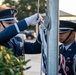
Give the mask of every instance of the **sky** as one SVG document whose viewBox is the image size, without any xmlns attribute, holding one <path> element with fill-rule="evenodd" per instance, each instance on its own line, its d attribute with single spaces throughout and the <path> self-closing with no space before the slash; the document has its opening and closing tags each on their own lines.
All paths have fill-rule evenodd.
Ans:
<svg viewBox="0 0 76 75">
<path fill-rule="evenodd" d="M 76 0 L 59 0 L 59 9 L 63 11 L 67 11 L 66 12 L 71 14 L 76 15 Z"/>
</svg>

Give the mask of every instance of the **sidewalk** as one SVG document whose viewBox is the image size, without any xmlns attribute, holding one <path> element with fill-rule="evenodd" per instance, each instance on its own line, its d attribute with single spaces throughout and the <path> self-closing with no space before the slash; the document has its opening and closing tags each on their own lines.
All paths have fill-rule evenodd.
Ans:
<svg viewBox="0 0 76 75">
<path fill-rule="evenodd" d="M 31 66 L 31 68 L 25 71 L 24 70 L 24 75 L 40 75 L 41 63 L 41 54 L 36 54 L 30 55 L 26 54 L 25 57 L 26 57 L 25 60 L 30 59 L 32 60 L 28 62 L 27 66 Z M 42 75 L 44 75 L 43 73 Z"/>
</svg>

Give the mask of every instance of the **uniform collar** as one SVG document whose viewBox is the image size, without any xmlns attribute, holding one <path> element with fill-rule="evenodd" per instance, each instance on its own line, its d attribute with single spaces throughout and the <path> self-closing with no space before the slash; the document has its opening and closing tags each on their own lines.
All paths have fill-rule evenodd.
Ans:
<svg viewBox="0 0 76 75">
<path fill-rule="evenodd" d="M 63 48 L 64 48 L 64 46 L 67 51 L 68 49 L 73 43 L 74 42 L 71 43 L 66 46 L 63 44 Z"/>
</svg>

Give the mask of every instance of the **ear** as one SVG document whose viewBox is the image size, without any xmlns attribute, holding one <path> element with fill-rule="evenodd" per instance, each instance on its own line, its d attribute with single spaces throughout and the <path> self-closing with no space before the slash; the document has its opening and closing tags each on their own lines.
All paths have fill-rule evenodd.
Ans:
<svg viewBox="0 0 76 75">
<path fill-rule="evenodd" d="M 73 30 L 72 35 L 75 35 L 75 31 L 74 32 Z"/>
</svg>

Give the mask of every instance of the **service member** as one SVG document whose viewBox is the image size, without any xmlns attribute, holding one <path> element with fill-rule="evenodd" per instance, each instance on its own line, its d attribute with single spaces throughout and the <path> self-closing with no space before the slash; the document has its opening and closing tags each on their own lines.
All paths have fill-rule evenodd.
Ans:
<svg viewBox="0 0 76 75">
<path fill-rule="evenodd" d="M 75 75 L 73 69 L 73 60 L 74 56 L 76 53 L 76 45 L 75 36 L 76 28 L 76 24 L 72 22 L 68 21 L 60 21 L 60 26 L 59 31 L 60 29 L 59 36 L 59 40 L 62 44 L 59 46 L 60 52 L 65 58 L 66 63 L 65 61 L 66 65 L 66 69 L 67 75 Z M 61 75 L 65 75 L 62 69 L 61 68 L 59 72 Z"/>
<path fill-rule="evenodd" d="M 24 30 L 30 25 L 32 25 L 32 26 L 37 24 L 38 22 L 42 21 L 42 18 L 40 14 L 38 13 L 29 17 L 25 18 L 22 20 L 16 23 L 15 15 L 17 12 L 17 10 L 13 8 L 12 9 L 8 8 L 10 9 L 0 10 L 0 45 L 2 45 L 8 48 L 12 48 L 13 51 L 15 56 L 19 56 L 23 54 L 21 53 L 24 51 L 21 51 L 25 48 L 24 47 L 23 39 L 18 38 L 20 37 L 15 37 L 17 34 Z"/>
</svg>

